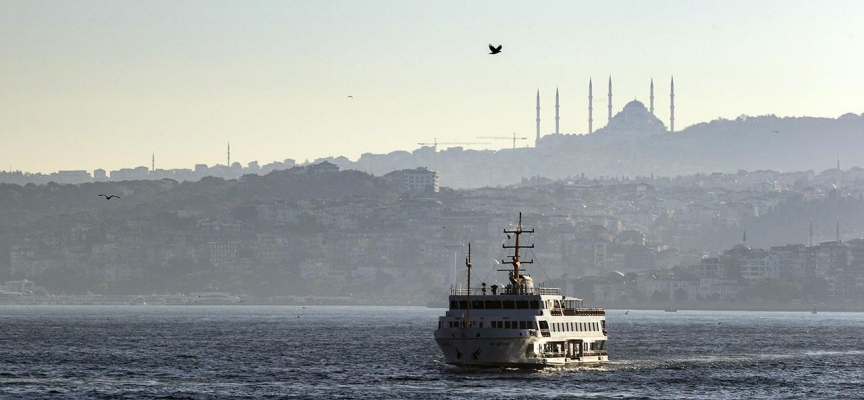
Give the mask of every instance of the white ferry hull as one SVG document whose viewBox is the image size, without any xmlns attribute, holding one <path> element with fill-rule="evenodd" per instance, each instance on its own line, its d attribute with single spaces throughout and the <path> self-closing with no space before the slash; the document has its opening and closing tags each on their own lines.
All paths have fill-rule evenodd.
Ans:
<svg viewBox="0 0 864 400">
<path fill-rule="evenodd" d="M 529 337 L 492 337 L 488 338 L 476 337 L 479 332 L 475 329 L 466 329 L 464 338 L 459 334 L 447 333 L 448 329 L 436 332 L 436 342 L 442 351 L 447 364 L 462 367 L 532 368 L 559 367 L 596 364 L 608 361 L 608 355 L 605 351 L 601 352 L 594 352 L 580 355 L 577 350 L 552 355 L 539 353 L 535 350 L 542 347 L 543 343 L 551 341 L 547 338 Z"/>
</svg>

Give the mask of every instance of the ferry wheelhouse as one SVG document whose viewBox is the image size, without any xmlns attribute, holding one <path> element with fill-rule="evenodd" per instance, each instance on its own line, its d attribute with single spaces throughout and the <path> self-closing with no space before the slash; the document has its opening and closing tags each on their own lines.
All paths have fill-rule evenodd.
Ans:
<svg viewBox="0 0 864 400">
<path fill-rule="evenodd" d="M 464 367 L 497 367 L 538 368 L 608 362 L 608 353 L 606 349 L 607 334 L 604 308 L 584 308 L 580 298 L 562 296 L 560 288 L 536 287 L 532 278 L 521 269 L 522 265 L 534 262 L 521 260 L 520 250 L 535 246 L 522 244 L 521 235 L 535 231 L 522 229 L 521 212 L 516 230 L 503 230 L 509 239 L 513 235 L 513 245 L 504 244 L 503 248 L 513 250 L 513 255 L 500 263 L 509 265 L 513 268 L 499 271 L 508 272 L 509 284 L 501 288 L 494 285 L 487 289 L 484 282 L 479 288 L 471 288 L 471 256 L 470 243 L 466 263 L 468 275 L 466 288 L 451 287 L 449 298 L 449 309 L 439 318 L 434 337 L 448 364 Z"/>
</svg>

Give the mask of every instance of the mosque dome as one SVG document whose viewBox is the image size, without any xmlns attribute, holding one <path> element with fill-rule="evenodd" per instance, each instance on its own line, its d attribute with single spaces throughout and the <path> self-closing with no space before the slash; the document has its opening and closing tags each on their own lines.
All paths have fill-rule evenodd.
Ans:
<svg viewBox="0 0 864 400">
<path fill-rule="evenodd" d="M 665 125 L 650 112 L 642 102 L 634 99 L 626 104 L 621 111 L 614 116 L 609 122 L 607 126 L 597 131 L 597 133 L 614 135 L 619 137 L 634 136 L 641 136 L 665 133 L 666 129 Z"/>
<path fill-rule="evenodd" d="M 638 111 L 643 111 L 643 110 L 647 111 L 645 105 L 641 102 L 637 100 L 634 100 L 629 102 L 624 106 L 623 111 L 626 112 L 631 111 L 629 112 Z"/>
<path fill-rule="evenodd" d="M 744 253 L 748 252 L 752 249 L 751 248 L 745 244 L 738 244 L 732 247 L 731 252 L 733 253 Z"/>
</svg>

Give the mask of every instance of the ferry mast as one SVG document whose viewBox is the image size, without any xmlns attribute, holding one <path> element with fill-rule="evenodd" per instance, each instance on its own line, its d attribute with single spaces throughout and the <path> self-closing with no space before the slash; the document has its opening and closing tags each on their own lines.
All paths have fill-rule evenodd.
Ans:
<svg viewBox="0 0 864 400">
<path fill-rule="evenodd" d="M 468 246 L 468 254 L 465 260 L 465 264 L 468 270 L 467 277 L 467 292 L 466 303 L 467 304 L 466 311 L 466 327 L 469 328 L 471 327 L 470 313 L 471 309 L 470 292 L 471 294 L 471 270 L 472 266 L 471 261 L 471 245 L 469 241 Z"/>
<path fill-rule="evenodd" d="M 529 230 L 523 230 L 522 225 L 522 215 L 520 211 L 517 228 L 514 230 L 502 230 L 506 234 L 511 234 L 515 235 L 515 245 L 509 246 L 506 243 L 502 245 L 502 248 L 507 249 L 514 249 L 514 255 L 509 257 L 512 259 L 509 261 L 502 260 L 502 264 L 509 264 L 513 266 L 512 275 L 510 278 L 511 284 L 510 294 L 519 294 L 519 287 L 524 287 L 524 278 L 521 277 L 519 273 L 521 264 L 532 264 L 534 260 L 526 261 L 522 261 L 520 258 L 520 249 L 525 248 L 529 249 L 534 248 L 534 244 L 528 245 L 520 245 L 521 234 L 535 232 L 533 228 Z"/>
</svg>

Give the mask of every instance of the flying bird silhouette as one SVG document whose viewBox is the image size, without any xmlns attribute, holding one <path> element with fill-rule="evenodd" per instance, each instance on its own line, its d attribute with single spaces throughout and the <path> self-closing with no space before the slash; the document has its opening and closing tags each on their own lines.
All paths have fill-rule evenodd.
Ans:
<svg viewBox="0 0 864 400">
<path fill-rule="evenodd" d="M 779 133 L 781 132 L 777 130 L 773 130 L 774 133 Z"/>
<path fill-rule="evenodd" d="M 496 47 L 491 44 L 489 44 L 490 53 L 488 54 L 496 54 L 500 53 L 502 49 L 502 45 L 499 45 Z"/>
<path fill-rule="evenodd" d="M 347 97 L 353 99 L 353 96 L 352 95 L 348 95 Z"/>
<path fill-rule="evenodd" d="M 120 199 L 120 197 L 116 195 L 110 195 L 100 194 L 97 196 L 105 197 L 106 200 L 109 200 L 113 198 L 117 198 Z"/>
</svg>

